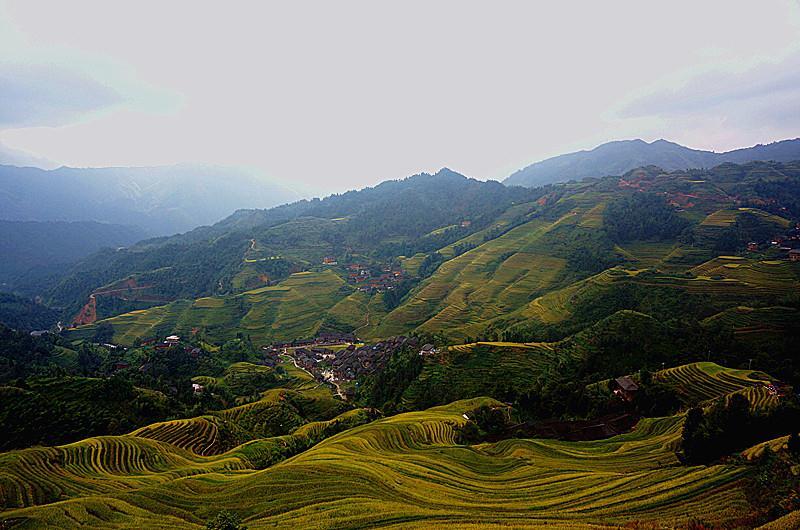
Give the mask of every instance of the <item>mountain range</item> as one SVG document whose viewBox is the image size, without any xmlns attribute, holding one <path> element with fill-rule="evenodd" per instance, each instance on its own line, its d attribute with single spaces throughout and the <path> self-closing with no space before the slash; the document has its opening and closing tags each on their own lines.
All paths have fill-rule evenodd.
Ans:
<svg viewBox="0 0 800 530">
<path fill-rule="evenodd" d="M 198 226 L 214 223 L 239 208 L 272 206 L 296 200 L 300 197 L 287 188 L 269 183 L 245 171 L 230 168 L 188 165 L 162 167 L 74 168 L 63 167 L 51 170 L 44 170 L 32 167 L 0 166 L 0 218 L 5 220 L 24 221 L 89 221 L 138 226 L 151 235 L 167 235 L 190 230 Z"/>
<path fill-rule="evenodd" d="M 515 172 L 504 180 L 504 184 L 533 187 L 553 183 L 580 180 L 587 177 L 601 177 L 611 175 L 620 175 L 638 167 L 653 165 L 669 171 L 696 168 L 709 168 L 726 162 L 741 163 L 752 161 L 771 161 L 786 162 L 800 159 L 800 139 L 792 139 L 719 153 L 693 149 L 662 139 L 648 143 L 640 139 L 607 142 L 593 149 L 561 155 L 532 164 Z"/>
</svg>

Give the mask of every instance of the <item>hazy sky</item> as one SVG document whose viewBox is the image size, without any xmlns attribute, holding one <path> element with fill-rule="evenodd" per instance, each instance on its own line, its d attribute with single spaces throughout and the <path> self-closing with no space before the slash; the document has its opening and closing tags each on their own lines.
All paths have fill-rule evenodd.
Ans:
<svg viewBox="0 0 800 530">
<path fill-rule="evenodd" d="M 800 5 L 797 1 L 707 2 L 508 2 L 430 1 L 214 2 L 0 1 L 0 143 L 72 166 L 145 165 L 197 162 L 254 167 L 268 178 L 320 192 L 343 190 L 446 166 L 476 178 L 500 178 L 539 159 L 621 138 L 668 139 L 696 148 L 723 150 L 800 135 Z"/>
</svg>

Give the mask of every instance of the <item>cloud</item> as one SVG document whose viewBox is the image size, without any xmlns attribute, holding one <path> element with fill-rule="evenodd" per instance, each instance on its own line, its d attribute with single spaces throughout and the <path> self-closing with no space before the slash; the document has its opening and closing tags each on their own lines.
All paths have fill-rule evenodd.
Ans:
<svg viewBox="0 0 800 530">
<path fill-rule="evenodd" d="M 65 68 L 50 64 L 24 64 L 0 63 L 0 128 L 9 128 L 39 126 L 59 126 L 75 121 L 88 114 L 103 110 L 121 102 L 122 98 L 117 92 L 91 78 Z"/>
<path fill-rule="evenodd" d="M 719 68 L 696 75 L 688 75 L 683 83 L 662 83 L 652 90 L 628 99 L 615 112 L 619 119 L 642 123 L 650 122 L 653 127 L 663 131 L 662 135 L 692 146 L 707 147 L 713 146 L 719 151 L 798 136 L 800 121 L 800 51 L 787 55 L 733 71 Z"/>
<path fill-rule="evenodd" d="M 733 72 L 716 70 L 692 78 L 680 86 L 654 92 L 631 101 L 620 112 L 620 117 L 640 117 L 650 115 L 660 115 L 693 114 L 735 104 L 745 110 L 746 105 L 765 98 L 776 99 L 781 102 L 800 96 L 800 53 L 779 62 L 763 63 L 743 71 Z"/>
<path fill-rule="evenodd" d="M 241 2 L 234 8 L 218 3 L 145 1 L 124 5 L 100 0 L 50 4 L 45 18 L 36 2 L 0 0 L 0 63 L 61 65 L 79 78 L 67 101 L 52 87 L 71 84 L 52 71 L 16 91 L 19 101 L 11 105 L 1 87 L 0 139 L 10 146 L 71 165 L 149 165 L 188 162 L 251 166 L 272 177 L 326 191 L 337 191 L 446 166 L 476 177 L 500 178 L 539 159 L 621 138 L 668 138 L 697 148 L 730 148 L 797 134 L 797 92 L 792 86 L 799 63 L 781 64 L 800 43 L 800 6 L 796 1 L 749 3 L 724 1 L 662 3 L 504 2 L 499 5 L 476 1 L 405 2 L 401 5 L 363 0 L 291 3 Z M 757 67 L 763 74 L 745 75 Z"/>
</svg>

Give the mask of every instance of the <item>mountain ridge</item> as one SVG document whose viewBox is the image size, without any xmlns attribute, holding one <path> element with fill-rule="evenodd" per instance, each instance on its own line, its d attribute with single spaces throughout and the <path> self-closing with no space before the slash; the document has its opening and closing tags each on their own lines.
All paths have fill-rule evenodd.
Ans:
<svg viewBox="0 0 800 530">
<path fill-rule="evenodd" d="M 33 167 L 0 166 L 0 218 L 15 221 L 93 221 L 138 226 L 155 235 L 167 235 L 182 232 L 220 220 L 240 206 L 273 206 L 298 199 L 299 195 L 289 189 L 269 183 L 245 171 L 231 168 L 183 164 L 171 166 L 88 168 L 61 167 L 50 170 Z"/>
<path fill-rule="evenodd" d="M 592 177 L 601 177 L 611 175 L 620 175 L 638 167 L 654 165 L 668 171 L 709 168 L 726 162 L 741 163 L 769 160 L 779 162 L 787 162 L 800 159 L 800 138 L 788 139 L 719 153 L 712 151 L 693 149 L 662 138 L 648 143 L 638 138 L 630 140 L 618 140 L 604 143 L 594 148 L 560 155 L 536 162 L 515 172 L 503 180 L 504 184 L 532 187 Z"/>
</svg>

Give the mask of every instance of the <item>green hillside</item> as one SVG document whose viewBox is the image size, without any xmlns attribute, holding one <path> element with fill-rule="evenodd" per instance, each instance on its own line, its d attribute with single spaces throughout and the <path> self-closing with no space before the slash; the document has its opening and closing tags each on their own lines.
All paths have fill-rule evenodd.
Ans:
<svg viewBox="0 0 800 530">
<path fill-rule="evenodd" d="M 683 314 L 697 321 L 741 305 L 785 305 L 800 277 L 800 269 L 767 241 L 792 229 L 792 191 L 800 178 L 797 164 L 754 163 L 744 166 L 724 165 L 712 169 L 667 173 L 649 166 L 624 175 L 534 190 L 536 200 L 509 202 L 505 194 L 493 209 L 482 203 L 481 217 L 464 226 L 446 221 L 465 217 L 459 201 L 450 211 L 428 216 L 416 223 L 393 216 L 390 223 L 378 221 L 378 203 L 388 209 L 386 193 L 396 191 L 419 206 L 428 202 L 416 192 L 441 193 L 430 181 L 409 179 L 392 187 L 370 189 L 359 206 L 356 194 L 293 209 L 306 213 L 309 207 L 319 216 L 285 220 L 287 213 L 279 209 L 240 215 L 214 228 L 216 247 L 231 238 L 244 238 L 243 225 L 254 231 L 252 239 L 243 239 L 234 267 L 224 266 L 235 291 L 270 281 L 271 285 L 240 293 L 186 300 L 110 318 L 115 340 L 128 345 L 135 337 L 156 336 L 203 327 L 214 340 L 223 341 L 242 331 L 259 343 L 308 337 L 320 330 L 356 331 L 364 338 L 375 340 L 412 332 L 442 334 L 455 341 L 475 339 L 551 340 L 578 331 L 619 310 L 629 309 L 657 316 Z M 410 277 L 391 303 L 384 303 L 384 295 L 359 292 L 346 282 L 348 262 L 399 262 Z M 183 236 L 187 252 L 197 250 L 203 238 Z M 326 254 L 343 261 L 336 267 L 319 266 Z M 90 338 L 92 326 L 72 331 L 72 337 Z M 745 246 L 751 241 L 762 241 L 762 250 L 748 253 Z M 451 176 L 447 186 L 474 185 Z M 221 260 L 232 254 L 221 247 L 213 251 Z M 286 276 L 298 265 L 312 270 Z M 362 231 L 371 233 L 368 245 Z"/>
<path fill-rule="evenodd" d="M 184 234 L 147 240 L 125 249 L 102 251 L 78 263 L 47 291 L 46 299 L 64 309 L 64 321 L 71 320 L 94 290 L 131 278 L 146 287 L 151 306 L 158 300 L 177 300 L 238 293 L 287 278 L 290 273 L 318 268 L 324 256 L 347 257 L 381 264 L 398 256 L 432 251 L 486 228 L 514 204 L 533 200 L 541 195 L 542 191 L 506 187 L 497 182 L 481 182 L 442 168 L 436 175 L 422 174 L 360 190 L 309 201 L 305 200 L 265 210 L 240 210 L 212 226 L 198 228 Z M 112 307 L 108 317 L 123 312 Z M 461 227 L 461 221 L 469 221 L 469 226 Z M 451 226 L 450 230 L 436 231 Z"/>
</svg>

